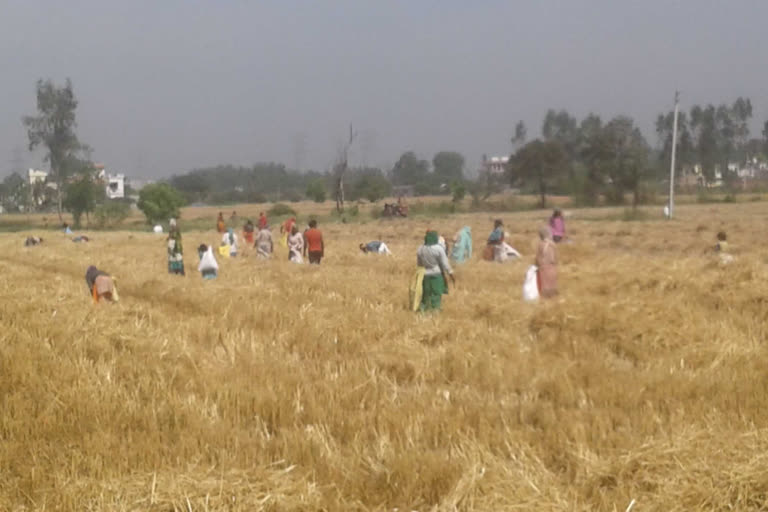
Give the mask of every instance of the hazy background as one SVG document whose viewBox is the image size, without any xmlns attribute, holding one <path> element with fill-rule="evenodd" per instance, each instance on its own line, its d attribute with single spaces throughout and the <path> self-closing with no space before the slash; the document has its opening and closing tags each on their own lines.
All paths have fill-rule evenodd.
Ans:
<svg viewBox="0 0 768 512">
<path fill-rule="evenodd" d="M 681 89 L 683 104 L 729 102 L 741 95 L 750 97 L 754 106 L 753 136 L 767 117 L 768 39 L 765 28 L 768 6 L 766 0 L 652 0 L 472 1 L 468 0 L 210 1 L 0 0 L 0 175 L 8 174 L 21 153 L 24 166 L 39 165 L 40 154 L 28 154 L 21 116 L 35 112 L 35 80 L 50 77 L 60 84 L 70 76 L 78 101 L 79 137 L 95 149 L 93 159 L 106 163 L 110 170 L 136 177 L 156 177 L 222 163 L 249 165 L 258 161 L 281 161 L 291 168 L 326 170 L 333 162 L 351 121 L 360 132 L 351 163 L 388 166 L 409 148 L 428 160 L 439 149 L 463 152 L 472 171 L 482 155 L 507 155 L 517 119 L 527 123 L 530 138 L 538 134 L 546 108 L 565 108 L 580 117 L 591 111 L 607 117 L 624 113 L 636 118 L 652 145 L 657 142 L 652 122 L 659 111 L 671 109 L 675 88 Z"/>
</svg>

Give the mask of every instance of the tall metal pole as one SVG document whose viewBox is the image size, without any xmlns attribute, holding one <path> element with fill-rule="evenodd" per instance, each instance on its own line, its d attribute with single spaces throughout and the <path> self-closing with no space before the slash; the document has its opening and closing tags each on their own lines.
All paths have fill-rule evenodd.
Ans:
<svg viewBox="0 0 768 512">
<path fill-rule="evenodd" d="M 669 201 L 669 218 L 672 219 L 674 212 L 674 190 L 675 168 L 676 153 L 677 133 L 678 121 L 679 99 L 679 92 L 676 90 L 675 97 L 675 104 L 673 122 L 672 147 L 671 154 L 670 182 Z"/>
</svg>

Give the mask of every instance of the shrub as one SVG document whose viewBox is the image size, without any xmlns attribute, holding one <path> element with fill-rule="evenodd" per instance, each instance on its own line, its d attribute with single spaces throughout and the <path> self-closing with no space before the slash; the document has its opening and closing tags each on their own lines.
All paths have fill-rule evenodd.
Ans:
<svg viewBox="0 0 768 512">
<path fill-rule="evenodd" d="M 306 196 L 310 199 L 318 203 L 323 203 L 326 199 L 326 191 L 325 184 L 323 180 L 318 178 L 318 179 L 313 180 L 308 184 L 306 192 Z"/>
<path fill-rule="evenodd" d="M 178 218 L 180 215 L 180 209 L 185 203 L 183 196 L 174 188 L 166 183 L 149 184 L 142 188 L 139 195 L 138 207 L 144 214 L 148 223 L 153 224 L 172 218 Z"/>
<path fill-rule="evenodd" d="M 733 194 L 727 194 L 722 200 L 723 203 L 736 203 L 737 201 L 737 199 L 735 195 Z"/>
<path fill-rule="evenodd" d="M 296 211 L 288 205 L 283 203 L 275 203 L 268 211 L 268 215 L 276 217 L 292 215 L 296 215 Z"/>
<path fill-rule="evenodd" d="M 110 200 L 97 207 L 94 213 L 95 223 L 98 228 L 112 228 L 122 223 L 130 214 L 130 204 L 126 202 L 117 200 Z"/>
</svg>

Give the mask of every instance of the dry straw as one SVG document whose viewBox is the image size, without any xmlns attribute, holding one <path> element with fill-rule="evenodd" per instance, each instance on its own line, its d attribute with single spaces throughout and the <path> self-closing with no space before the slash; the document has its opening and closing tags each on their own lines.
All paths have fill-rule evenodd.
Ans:
<svg viewBox="0 0 768 512">
<path fill-rule="evenodd" d="M 545 211 L 505 217 L 513 242 L 525 261 L 502 266 L 475 260 L 457 270 L 457 281 L 440 316 L 417 316 L 406 311 L 407 284 L 425 228 L 434 226 L 449 237 L 464 224 L 471 224 L 477 248 L 491 227 L 486 215 L 326 226 L 327 257 L 321 268 L 291 265 L 282 253 L 272 262 L 257 261 L 253 254 L 222 262 L 220 279 L 204 282 L 194 271 L 197 256 L 188 250 L 186 279 L 167 275 L 164 240 L 150 234 L 98 233 L 91 244 L 77 244 L 53 234 L 42 247 L 22 248 L 25 234 L 0 236 L 0 405 L 0 510 L 586 510 L 766 510 L 768 506 L 768 371 L 766 313 L 765 206 L 754 204 L 723 207 L 680 207 L 677 221 L 622 222 L 605 218 L 611 211 L 575 212 L 568 225 L 575 244 L 560 246 L 560 298 L 532 306 L 521 301 L 521 285 Z M 121 304 L 92 306 L 83 281 L 89 263 L 120 276 Z M 737 259 L 725 268 L 704 251 L 725 228 Z M 391 258 L 362 255 L 357 244 L 382 237 L 395 254 Z M 213 231 L 183 233 L 186 248 L 216 241 Z"/>
</svg>

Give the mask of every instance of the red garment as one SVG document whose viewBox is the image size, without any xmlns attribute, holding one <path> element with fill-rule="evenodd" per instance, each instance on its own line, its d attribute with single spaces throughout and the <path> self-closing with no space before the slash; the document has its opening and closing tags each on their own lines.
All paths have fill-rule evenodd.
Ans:
<svg viewBox="0 0 768 512">
<path fill-rule="evenodd" d="M 267 227 L 267 217 L 264 215 L 260 215 L 258 222 L 258 226 L 259 230 L 263 229 Z"/>
<path fill-rule="evenodd" d="M 285 233 L 291 234 L 292 229 L 295 224 L 295 219 L 293 218 L 289 218 L 291 219 L 286 220 L 284 224 L 284 227 Z"/>
<path fill-rule="evenodd" d="M 307 243 L 307 247 L 309 252 L 321 252 L 323 249 L 323 240 L 322 233 L 319 229 L 315 228 L 311 228 L 306 231 L 304 235 Z"/>
</svg>

